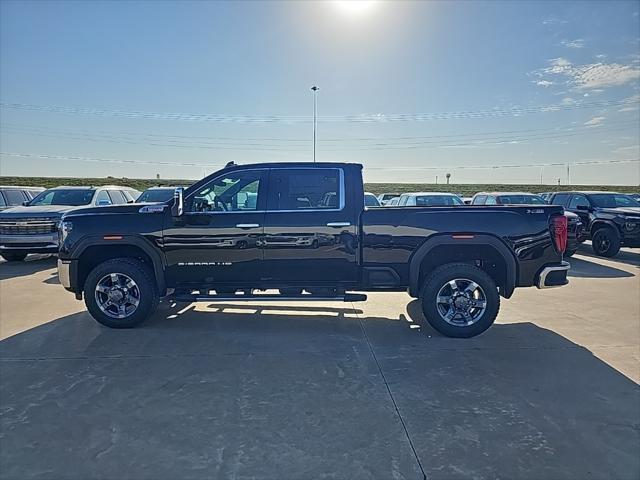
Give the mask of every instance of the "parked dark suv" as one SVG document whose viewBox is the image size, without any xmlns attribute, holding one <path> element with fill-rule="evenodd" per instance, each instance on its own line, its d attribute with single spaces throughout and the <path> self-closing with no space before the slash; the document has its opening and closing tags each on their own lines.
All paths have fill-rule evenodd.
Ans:
<svg viewBox="0 0 640 480">
<path fill-rule="evenodd" d="M 540 195 L 524 192 L 483 192 L 475 194 L 471 201 L 471 205 L 540 205 L 547 204 L 547 200 Z M 581 220 L 580 216 L 566 210 L 564 214 L 567 219 L 568 225 L 568 234 L 567 245 L 564 256 L 569 257 L 575 254 L 580 244 L 584 242 L 587 238 L 584 232 L 585 226 Z"/>
<path fill-rule="evenodd" d="M 595 253 L 600 256 L 611 257 L 617 254 L 621 246 L 632 247 L 640 247 L 640 203 L 629 195 L 612 192 L 586 191 L 573 191 L 571 192 L 556 192 L 550 199 L 551 204 L 564 206 L 566 210 L 573 212 L 580 216 L 585 227 L 585 232 L 592 241 L 592 246 Z"/>
</svg>

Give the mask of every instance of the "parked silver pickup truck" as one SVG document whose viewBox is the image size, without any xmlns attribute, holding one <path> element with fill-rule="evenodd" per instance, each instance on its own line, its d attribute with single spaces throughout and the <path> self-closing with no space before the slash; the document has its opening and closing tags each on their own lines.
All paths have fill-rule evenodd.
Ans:
<svg viewBox="0 0 640 480">
<path fill-rule="evenodd" d="M 0 255 L 8 261 L 21 261 L 30 253 L 57 253 L 59 244 L 58 237 L 58 224 L 63 214 L 78 208 L 96 206 L 103 206 L 133 203 L 138 196 L 140 192 L 128 187 L 114 186 L 104 186 L 102 187 L 57 187 L 42 192 L 24 205 L 6 209 L 0 213 Z"/>
</svg>

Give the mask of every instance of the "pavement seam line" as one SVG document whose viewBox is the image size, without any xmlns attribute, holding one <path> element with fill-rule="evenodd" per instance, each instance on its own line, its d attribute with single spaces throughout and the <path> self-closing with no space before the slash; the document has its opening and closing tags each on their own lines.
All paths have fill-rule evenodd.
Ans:
<svg viewBox="0 0 640 480">
<path fill-rule="evenodd" d="M 357 315 L 359 325 L 378 370 L 381 376 L 396 413 L 400 421 L 406 437 L 408 441 L 413 454 L 423 476 L 423 480 L 427 480 L 427 477 L 421 462 L 407 428 L 391 390 L 380 364 L 374 350 L 363 324 L 362 319 L 358 313 Z M 355 311 L 355 307 L 352 302 L 352 307 Z"/>
</svg>

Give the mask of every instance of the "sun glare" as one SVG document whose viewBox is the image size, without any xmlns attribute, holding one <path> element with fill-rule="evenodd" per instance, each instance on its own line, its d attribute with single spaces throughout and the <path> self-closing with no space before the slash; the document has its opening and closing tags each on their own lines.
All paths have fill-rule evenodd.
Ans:
<svg viewBox="0 0 640 480">
<path fill-rule="evenodd" d="M 335 0 L 334 3 L 339 10 L 344 13 L 351 16 L 358 16 L 363 14 L 372 9 L 371 8 L 377 2 L 374 0 Z"/>
</svg>

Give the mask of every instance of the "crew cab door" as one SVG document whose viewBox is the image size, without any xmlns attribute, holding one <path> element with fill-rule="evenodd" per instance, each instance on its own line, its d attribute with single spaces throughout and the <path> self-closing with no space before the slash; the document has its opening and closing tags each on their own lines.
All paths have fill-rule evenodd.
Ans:
<svg viewBox="0 0 640 480">
<path fill-rule="evenodd" d="M 168 284 L 202 284 L 224 286 L 252 286 L 261 278 L 262 254 L 259 239 L 263 233 L 268 173 L 266 169 L 242 169 L 221 174 L 196 191 L 189 193 L 184 202 L 184 213 L 179 218 L 170 217 L 163 233 L 163 247 L 166 257 Z"/>
<path fill-rule="evenodd" d="M 271 169 L 269 193 L 263 238 L 261 242 L 264 254 L 264 278 L 277 284 L 294 285 L 303 287 L 317 285 L 336 286 L 353 285 L 357 279 L 357 227 L 358 215 L 345 194 L 345 173 L 342 168 L 321 167 Z"/>
<path fill-rule="evenodd" d="M 572 194 L 567 207 L 567 210 L 572 212 L 576 214 L 580 217 L 583 224 L 587 229 L 590 225 L 590 213 L 588 209 L 591 207 L 591 204 L 587 197 L 583 194 Z M 578 207 L 588 208 L 587 210 L 583 209 L 579 209 Z"/>
</svg>

